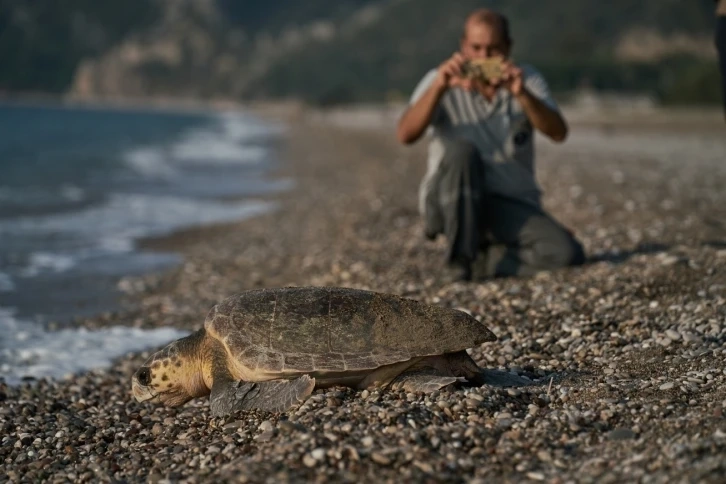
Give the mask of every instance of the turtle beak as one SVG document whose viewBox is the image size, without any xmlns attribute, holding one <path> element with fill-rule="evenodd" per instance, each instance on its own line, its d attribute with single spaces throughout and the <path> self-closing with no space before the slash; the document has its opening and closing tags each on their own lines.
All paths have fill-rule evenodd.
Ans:
<svg viewBox="0 0 726 484">
<path fill-rule="evenodd" d="M 144 402 L 151 399 L 156 396 L 146 387 L 142 385 L 134 378 L 131 382 L 131 389 L 133 392 L 137 402 Z"/>
<path fill-rule="evenodd" d="M 134 378 L 132 381 L 132 391 L 135 398 L 138 402 L 143 402 L 152 400 L 159 395 L 152 393 L 150 389 L 146 386 L 142 385 Z"/>
<path fill-rule="evenodd" d="M 132 376 L 132 389 L 134 396 L 138 402 L 142 402 L 151 400 L 159 396 L 151 391 L 148 385 L 150 382 L 150 371 L 148 367 L 143 367 Z"/>
</svg>

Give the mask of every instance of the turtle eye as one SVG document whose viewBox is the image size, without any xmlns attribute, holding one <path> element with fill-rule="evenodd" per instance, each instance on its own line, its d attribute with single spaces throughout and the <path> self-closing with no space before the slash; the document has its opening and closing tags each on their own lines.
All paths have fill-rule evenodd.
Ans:
<svg viewBox="0 0 726 484">
<path fill-rule="evenodd" d="M 145 367 L 139 370 L 137 374 L 137 379 L 140 384 L 146 386 L 150 383 L 150 372 L 149 368 Z"/>
</svg>

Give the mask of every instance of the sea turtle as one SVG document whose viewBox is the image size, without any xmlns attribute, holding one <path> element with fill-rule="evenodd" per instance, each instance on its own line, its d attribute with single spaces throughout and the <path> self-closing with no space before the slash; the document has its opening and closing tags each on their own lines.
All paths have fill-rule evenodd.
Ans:
<svg viewBox="0 0 726 484">
<path fill-rule="evenodd" d="M 132 377 L 133 394 L 138 401 L 159 401 L 169 406 L 178 406 L 194 398 L 210 395 L 211 414 L 219 417 L 244 408 L 283 412 L 310 394 L 314 389 L 340 385 L 359 389 L 384 388 L 403 389 L 410 392 L 430 392 L 466 379 L 469 383 L 479 385 L 488 382 L 488 376 L 467 354 L 465 349 L 496 340 L 496 336 L 483 324 L 465 312 L 436 305 L 429 305 L 395 295 L 347 288 L 323 287 L 291 287 L 248 291 L 228 298 L 211 309 L 201 330 L 172 343 L 149 358 Z"/>
</svg>

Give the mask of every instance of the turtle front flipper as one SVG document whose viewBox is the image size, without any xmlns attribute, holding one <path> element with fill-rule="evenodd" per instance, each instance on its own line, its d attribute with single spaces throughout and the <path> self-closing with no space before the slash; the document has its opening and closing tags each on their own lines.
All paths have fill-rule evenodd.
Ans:
<svg viewBox="0 0 726 484">
<path fill-rule="evenodd" d="M 257 410 L 273 412 L 281 412 L 285 411 L 312 393 L 315 385 L 315 379 L 307 375 L 291 380 L 282 379 L 263 382 L 227 381 L 215 382 L 210 395 L 210 408 L 213 416 L 225 416 L 239 410 Z"/>
</svg>

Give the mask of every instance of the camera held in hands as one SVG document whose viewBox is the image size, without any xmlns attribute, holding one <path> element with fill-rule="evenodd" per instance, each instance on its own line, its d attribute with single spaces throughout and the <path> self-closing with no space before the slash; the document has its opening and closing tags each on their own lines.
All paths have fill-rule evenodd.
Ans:
<svg viewBox="0 0 726 484">
<path fill-rule="evenodd" d="M 502 59 L 498 57 L 490 57 L 492 58 L 478 59 L 472 59 L 467 61 L 463 66 L 462 73 L 464 78 L 471 79 L 477 79 L 485 83 L 491 83 L 501 78 L 504 72 L 504 67 Z"/>
</svg>

